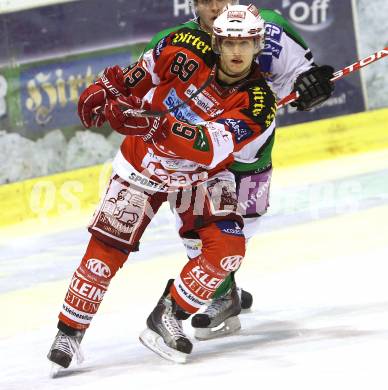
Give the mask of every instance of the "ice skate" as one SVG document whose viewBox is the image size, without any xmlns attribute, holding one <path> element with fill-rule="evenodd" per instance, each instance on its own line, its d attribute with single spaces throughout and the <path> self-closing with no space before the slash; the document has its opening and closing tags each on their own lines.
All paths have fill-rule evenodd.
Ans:
<svg viewBox="0 0 388 390">
<path fill-rule="evenodd" d="M 191 324 L 195 329 L 195 338 L 199 340 L 206 340 L 224 336 L 237 332 L 242 327 L 238 315 L 240 314 L 244 302 L 244 308 L 247 309 L 251 307 L 252 303 L 252 296 L 247 292 L 236 287 L 235 283 L 233 283 L 231 290 L 223 296 L 213 300 L 204 313 L 200 313 L 193 316 Z M 241 300 L 244 295 L 245 301 Z"/>
<path fill-rule="evenodd" d="M 142 332 L 139 338 L 142 343 L 148 348 L 165 359 L 180 363 L 185 363 L 187 356 L 192 352 L 192 343 L 184 333 L 182 326 L 182 321 L 188 318 L 190 315 L 182 310 L 169 295 L 169 288 L 174 280 L 170 280 L 163 295 L 160 299 L 157 305 L 147 319 L 147 329 Z"/>
<path fill-rule="evenodd" d="M 241 309 L 245 311 L 249 311 L 253 303 L 253 296 L 249 292 L 237 287 L 237 291 L 240 297 L 241 303 Z"/>
<path fill-rule="evenodd" d="M 49 351 L 47 358 L 53 363 L 51 371 L 49 376 L 53 377 L 57 376 L 59 372 L 69 367 L 75 354 L 77 362 L 79 365 L 84 359 L 80 345 L 84 332 L 76 332 L 75 336 L 70 336 L 59 330 Z"/>
</svg>

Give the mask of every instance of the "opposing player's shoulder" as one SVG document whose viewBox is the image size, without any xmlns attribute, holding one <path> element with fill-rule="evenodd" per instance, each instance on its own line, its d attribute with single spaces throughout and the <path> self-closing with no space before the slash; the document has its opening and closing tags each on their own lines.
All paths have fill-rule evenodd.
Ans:
<svg viewBox="0 0 388 390">
<path fill-rule="evenodd" d="M 216 56 L 211 47 L 211 38 L 209 34 L 201 30 L 194 30 L 190 28 L 184 27 L 170 35 L 171 40 L 169 44 L 175 47 L 183 48 L 193 53 L 200 58 L 210 67 L 214 65 L 216 61 Z"/>
<path fill-rule="evenodd" d="M 195 30 L 199 28 L 199 24 L 192 20 L 182 24 L 168 28 L 165 29 L 157 33 L 152 37 L 150 41 L 146 46 L 144 51 L 147 51 L 152 49 L 156 47 L 156 46 L 162 39 L 175 32 L 183 28 L 187 28 Z"/>
<path fill-rule="evenodd" d="M 263 125 L 268 128 L 274 120 L 277 108 L 276 99 L 275 95 L 262 76 L 257 78 L 253 79 L 243 87 L 245 91 L 248 95 L 249 99 L 249 104 L 248 108 L 243 110 L 244 114 L 254 120 L 254 121 Z"/>
<path fill-rule="evenodd" d="M 281 38 L 283 34 L 288 37 L 295 41 L 307 50 L 307 45 L 300 34 L 298 33 L 288 20 L 275 10 L 269 9 L 260 9 L 260 16 L 264 19 L 265 23 L 265 35 L 267 39 L 280 42 Z"/>
<path fill-rule="evenodd" d="M 289 23 L 286 18 L 284 18 L 281 14 L 276 11 L 272 9 L 261 8 L 259 11 L 260 15 L 264 20 L 265 22 L 272 23 L 276 24 L 280 26 L 285 26 L 289 25 Z"/>
</svg>

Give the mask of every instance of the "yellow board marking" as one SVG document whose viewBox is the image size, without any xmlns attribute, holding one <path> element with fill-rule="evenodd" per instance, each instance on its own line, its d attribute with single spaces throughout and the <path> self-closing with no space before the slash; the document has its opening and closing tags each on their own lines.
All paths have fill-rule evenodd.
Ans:
<svg viewBox="0 0 388 390">
<path fill-rule="evenodd" d="M 388 149 L 388 133 L 386 129 L 388 121 L 388 109 L 380 110 L 285 127 L 278 131 L 273 155 L 273 159 L 275 168 L 286 167 L 328 160 L 363 153 Z M 53 217 L 74 218 L 86 211 L 90 212 L 96 205 L 104 189 L 111 170 L 109 164 L 105 164 L 77 170 L 0 186 L 0 228 L 30 220 L 42 222 L 48 221 Z M 328 164 L 337 164 L 330 161 Z"/>
</svg>

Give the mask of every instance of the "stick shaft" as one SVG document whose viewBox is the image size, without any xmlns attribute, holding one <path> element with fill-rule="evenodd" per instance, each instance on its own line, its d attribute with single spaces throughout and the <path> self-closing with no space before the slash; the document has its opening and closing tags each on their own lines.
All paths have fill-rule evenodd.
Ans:
<svg viewBox="0 0 388 390">
<path fill-rule="evenodd" d="M 330 80 L 334 82 L 364 67 L 369 65 L 374 62 L 388 56 L 388 47 L 385 48 L 348 66 L 334 73 L 334 77 Z M 293 92 L 282 99 L 278 103 L 278 109 L 296 100 L 299 96 L 297 92 Z"/>
</svg>

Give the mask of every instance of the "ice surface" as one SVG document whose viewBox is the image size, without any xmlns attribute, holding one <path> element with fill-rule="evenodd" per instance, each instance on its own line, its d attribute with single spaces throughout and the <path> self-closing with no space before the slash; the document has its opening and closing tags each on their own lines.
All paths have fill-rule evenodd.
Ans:
<svg viewBox="0 0 388 390">
<path fill-rule="evenodd" d="M 137 339 L 145 324 L 145 319 L 162 293 L 167 278 L 176 276 L 186 259 L 173 227 L 174 221 L 167 208 L 162 209 L 142 241 L 140 252 L 133 255 L 111 283 L 110 289 L 82 344 L 87 359 L 80 367 L 73 366 L 58 379 L 50 379 L 46 355 L 55 334 L 56 317 L 73 270 L 77 266 L 88 239 L 88 234 L 83 227 L 53 232 L 51 226 L 36 225 L 34 235 L 7 236 L 11 230 L 2 231 L 0 258 L 0 305 L 2 314 L 0 324 L 0 390 L 36 389 L 197 389 L 212 388 L 325 390 L 329 389 L 386 390 L 388 386 L 387 362 L 388 348 L 388 302 L 387 265 L 388 245 L 387 234 L 388 206 L 388 151 L 293 169 L 275 170 L 272 188 L 272 208 L 260 225 L 261 233 L 250 241 L 244 263 L 237 276 L 238 283 L 254 295 L 253 311 L 241 315 L 242 330 L 233 336 L 211 341 L 194 342 L 194 350 L 185 366 L 163 360 L 143 347 Z M 189 324 L 185 324 L 188 335 L 194 335 Z M 287 193 L 293 199 L 286 205 Z"/>
</svg>

